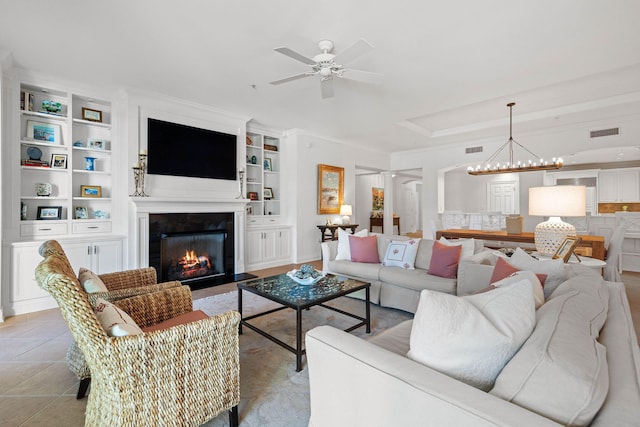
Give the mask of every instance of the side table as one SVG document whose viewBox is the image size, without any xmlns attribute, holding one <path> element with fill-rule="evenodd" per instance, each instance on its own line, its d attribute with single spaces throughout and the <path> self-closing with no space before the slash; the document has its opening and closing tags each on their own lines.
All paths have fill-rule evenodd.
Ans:
<svg viewBox="0 0 640 427">
<path fill-rule="evenodd" d="M 359 224 L 338 224 L 334 225 L 316 225 L 321 232 L 321 242 L 329 240 L 338 240 L 337 233 L 337 229 L 340 228 L 344 230 L 350 229 L 352 235 L 354 234 Z M 329 237 L 326 233 L 328 229 L 330 233 Z"/>
</svg>

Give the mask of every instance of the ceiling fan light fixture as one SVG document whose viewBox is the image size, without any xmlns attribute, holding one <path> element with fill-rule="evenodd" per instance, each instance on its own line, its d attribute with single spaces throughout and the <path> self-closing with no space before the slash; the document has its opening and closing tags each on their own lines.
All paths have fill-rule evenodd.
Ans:
<svg viewBox="0 0 640 427">
<path fill-rule="evenodd" d="M 539 157 L 519 143 L 514 140 L 512 136 L 512 109 L 516 102 L 512 102 L 506 105 L 510 110 L 509 127 L 510 132 L 508 141 L 498 148 L 487 161 L 484 165 L 470 166 L 466 169 L 469 175 L 484 175 L 506 173 L 512 173 L 547 170 L 554 170 L 563 167 L 563 159 L 554 157 L 551 161 L 547 161 Z M 528 152 L 535 160 L 529 159 L 525 161 L 514 161 L 514 143 L 519 147 Z M 509 157 L 507 161 L 502 163 L 498 161 L 494 162 L 499 154 L 508 146 Z"/>
</svg>

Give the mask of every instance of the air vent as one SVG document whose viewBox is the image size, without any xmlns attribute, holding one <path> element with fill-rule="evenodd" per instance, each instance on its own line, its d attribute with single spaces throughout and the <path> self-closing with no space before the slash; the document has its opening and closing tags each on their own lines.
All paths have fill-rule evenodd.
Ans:
<svg viewBox="0 0 640 427">
<path fill-rule="evenodd" d="M 483 152 L 483 148 L 482 146 L 478 146 L 476 147 L 469 147 L 465 149 L 465 153 L 467 154 L 474 153 Z"/>
<path fill-rule="evenodd" d="M 619 128 L 615 128 L 605 129 L 593 131 L 590 132 L 590 138 L 595 138 L 607 136 L 618 135 L 619 133 Z"/>
</svg>

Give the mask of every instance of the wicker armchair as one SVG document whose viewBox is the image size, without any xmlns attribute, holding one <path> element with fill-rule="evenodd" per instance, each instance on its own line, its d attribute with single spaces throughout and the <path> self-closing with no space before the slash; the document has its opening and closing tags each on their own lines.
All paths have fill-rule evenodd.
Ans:
<svg viewBox="0 0 640 427">
<path fill-rule="evenodd" d="M 36 267 L 36 279 L 39 285 L 55 298 L 91 373 L 92 389 L 87 402 L 85 425 L 188 426 L 199 425 L 229 409 L 230 424 L 238 426 L 237 406 L 239 402 L 239 359 L 238 334 L 239 314 L 233 311 L 217 316 L 157 331 L 122 337 L 109 337 L 99 323 L 89 300 L 105 295 L 87 294 L 82 289 L 61 247 L 54 241 L 47 241 L 39 248 L 44 260 Z M 118 300 L 111 292 L 107 293 L 116 299 L 114 303 L 127 312 L 140 327 L 150 326 L 191 309 L 191 295 L 187 286 L 165 288 L 159 293 L 145 293 Z M 121 293 L 126 294 L 133 291 L 122 288 Z"/>
</svg>

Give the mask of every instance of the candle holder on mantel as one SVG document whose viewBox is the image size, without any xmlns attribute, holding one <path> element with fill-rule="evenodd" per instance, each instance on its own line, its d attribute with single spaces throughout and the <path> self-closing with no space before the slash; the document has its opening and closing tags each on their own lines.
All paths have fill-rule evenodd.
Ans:
<svg viewBox="0 0 640 427">
<path fill-rule="evenodd" d="M 241 170 L 237 173 L 239 173 L 240 195 L 235 198 L 238 199 L 245 199 L 245 197 L 243 193 L 244 179 L 244 170 Z"/>
<path fill-rule="evenodd" d="M 135 186 L 135 190 L 133 194 L 130 195 L 133 197 L 146 197 L 150 196 L 145 192 L 145 180 L 146 164 L 147 154 L 142 151 L 139 155 L 139 160 L 132 168 L 134 175 Z"/>
</svg>

